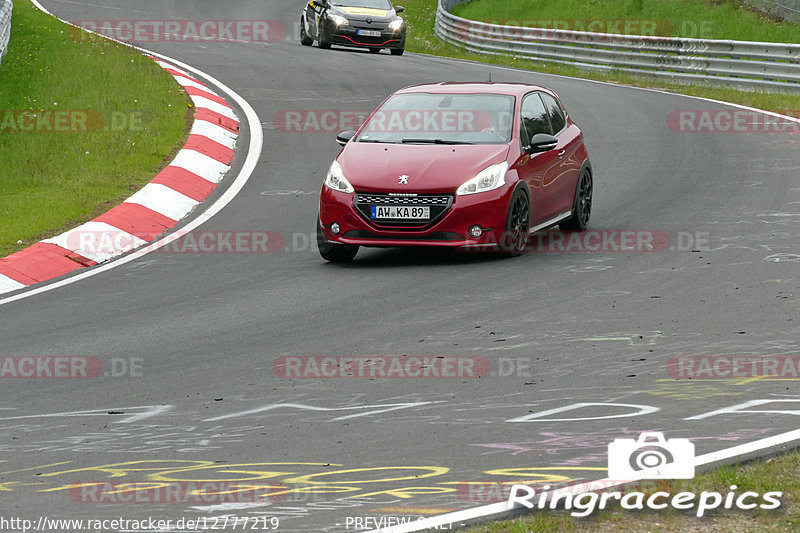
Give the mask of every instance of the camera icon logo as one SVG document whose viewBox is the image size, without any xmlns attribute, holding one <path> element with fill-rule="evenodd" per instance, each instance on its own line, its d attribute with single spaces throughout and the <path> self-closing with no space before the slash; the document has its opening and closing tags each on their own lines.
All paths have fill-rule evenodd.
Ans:
<svg viewBox="0 0 800 533">
<path fill-rule="evenodd" d="M 673 439 L 665 440 L 663 433 L 659 432 L 642 432 L 638 439 L 616 439 L 608 445 L 608 476 L 612 479 L 692 479 L 695 474 L 695 446 L 689 439 Z"/>
</svg>

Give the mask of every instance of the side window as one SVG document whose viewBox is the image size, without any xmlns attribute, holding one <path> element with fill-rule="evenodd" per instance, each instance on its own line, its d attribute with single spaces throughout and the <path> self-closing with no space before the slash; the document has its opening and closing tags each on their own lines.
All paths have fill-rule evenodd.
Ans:
<svg viewBox="0 0 800 533">
<path fill-rule="evenodd" d="M 552 134 L 550 123 L 547 111 L 538 93 L 532 93 L 523 100 L 521 112 L 521 125 L 520 134 L 521 142 L 523 147 L 529 146 L 531 138 L 538 133 Z"/>
<path fill-rule="evenodd" d="M 541 95 L 546 107 L 555 135 L 566 127 L 566 119 L 563 110 L 555 99 L 549 94 L 542 93 Z"/>
</svg>

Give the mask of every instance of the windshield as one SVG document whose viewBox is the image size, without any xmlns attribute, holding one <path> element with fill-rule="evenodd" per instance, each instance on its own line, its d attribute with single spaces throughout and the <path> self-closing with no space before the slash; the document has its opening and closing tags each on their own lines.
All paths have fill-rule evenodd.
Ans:
<svg viewBox="0 0 800 533">
<path fill-rule="evenodd" d="M 337 6 L 348 7 L 372 8 L 376 9 L 387 10 L 393 9 L 389 1 L 390 0 L 342 0 L 340 1 L 333 1 L 330 3 Z"/>
<path fill-rule="evenodd" d="M 502 144 L 510 142 L 513 123 L 512 119 L 514 100 L 513 96 L 490 94 L 445 94 L 415 93 L 396 95 L 387 100 L 369 120 L 357 138 L 357 142 L 466 144 Z"/>
</svg>

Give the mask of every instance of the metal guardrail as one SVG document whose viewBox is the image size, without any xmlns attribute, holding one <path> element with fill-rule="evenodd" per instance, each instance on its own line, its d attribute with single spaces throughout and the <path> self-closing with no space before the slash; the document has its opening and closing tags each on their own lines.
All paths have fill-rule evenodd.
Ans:
<svg viewBox="0 0 800 533">
<path fill-rule="evenodd" d="M 763 11 L 777 16 L 782 19 L 791 22 L 800 23 L 800 0 L 746 0 L 746 2 Z"/>
<path fill-rule="evenodd" d="M 12 0 L 0 0 L 0 63 L 2 58 L 6 53 L 11 31 L 11 18 L 13 6 Z"/>
<path fill-rule="evenodd" d="M 800 45 L 726 40 L 712 40 L 611 34 L 488 24 L 455 16 L 449 11 L 464 0 L 439 0 L 435 29 L 437 36 L 445 41 L 459 45 L 470 51 L 487 54 L 507 54 L 537 60 L 562 63 L 589 69 L 611 70 L 656 76 L 682 82 L 705 82 L 750 89 L 767 89 L 800 93 Z"/>
</svg>

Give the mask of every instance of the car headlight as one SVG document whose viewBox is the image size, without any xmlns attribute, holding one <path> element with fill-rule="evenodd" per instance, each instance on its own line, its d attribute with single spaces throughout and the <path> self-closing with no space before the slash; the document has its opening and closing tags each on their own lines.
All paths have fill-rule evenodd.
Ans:
<svg viewBox="0 0 800 533">
<path fill-rule="evenodd" d="M 504 162 L 490 166 L 480 172 L 473 178 L 461 185 L 456 192 L 457 195 L 466 195 L 484 192 L 494 190 L 505 184 L 505 175 L 508 169 L 508 162 Z"/>
<path fill-rule="evenodd" d="M 337 191 L 345 193 L 354 193 L 354 188 L 345 177 L 341 165 L 335 160 L 331 165 L 325 181 L 325 186 Z"/>
<path fill-rule="evenodd" d="M 404 25 L 404 19 L 400 18 L 398 18 L 394 20 L 389 24 L 389 28 L 393 31 L 397 31 L 401 30 Z"/>
<path fill-rule="evenodd" d="M 338 26 L 342 26 L 349 25 L 349 22 L 347 18 L 341 15 L 329 14 L 328 19 L 332 21 Z"/>
</svg>

